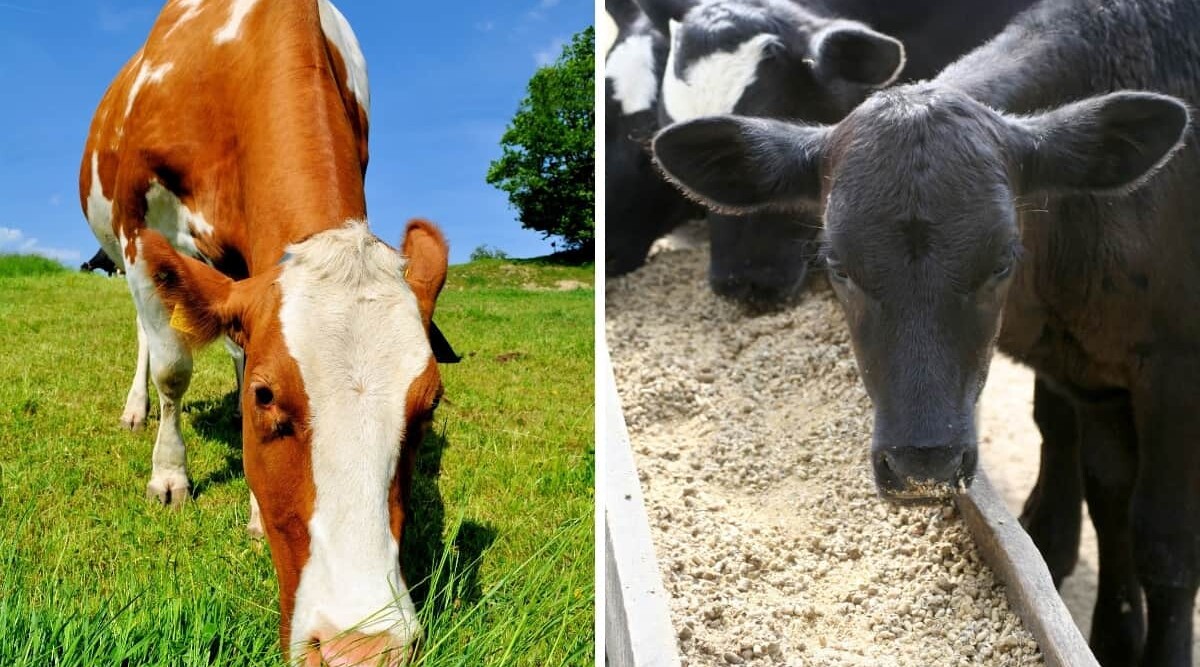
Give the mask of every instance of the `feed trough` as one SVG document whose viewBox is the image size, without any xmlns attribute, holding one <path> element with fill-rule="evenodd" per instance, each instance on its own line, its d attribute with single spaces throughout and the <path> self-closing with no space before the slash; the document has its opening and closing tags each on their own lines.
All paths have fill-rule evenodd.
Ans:
<svg viewBox="0 0 1200 667">
<path fill-rule="evenodd" d="M 785 312 L 749 317 L 711 295 L 705 283 L 706 256 L 701 249 L 666 253 L 635 274 L 609 282 L 606 314 L 613 371 L 624 410 L 609 413 L 626 421 L 645 502 L 645 524 L 655 548 L 674 633 L 659 644 L 678 649 L 682 664 L 927 665 L 1096 665 L 1085 643 L 1058 597 L 1035 547 L 994 493 L 983 472 L 969 493 L 931 505 L 895 506 L 876 497 L 867 454 L 871 408 L 858 380 L 840 312 L 822 279 L 814 280 L 805 302 Z M 608 456 L 617 459 L 622 443 L 613 426 L 605 436 Z M 607 510 L 610 531 L 615 507 L 610 490 Z M 612 560 L 621 563 L 620 545 L 614 541 Z"/>
</svg>

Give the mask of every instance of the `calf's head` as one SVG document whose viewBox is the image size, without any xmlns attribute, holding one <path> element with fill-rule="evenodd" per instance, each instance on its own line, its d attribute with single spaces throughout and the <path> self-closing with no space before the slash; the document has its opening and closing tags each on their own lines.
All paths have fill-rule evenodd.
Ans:
<svg viewBox="0 0 1200 667">
<path fill-rule="evenodd" d="M 258 500 L 280 586 L 281 638 L 289 655 L 310 665 L 404 664 L 422 632 L 400 568 L 399 549 L 415 456 L 443 389 L 428 336 L 435 302 L 445 280 L 448 250 L 440 231 L 430 223 L 413 220 L 407 229 L 401 253 L 385 245 L 360 222 L 321 232 L 289 247 L 277 266 L 236 283 L 205 264 L 177 254 L 160 235 L 143 231 L 138 241 L 157 290 L 177 330 L 193 344 L 203 344 L 225 332 L 246 352 L 243 434 L 244 464 L 248 481 Z"/>
<path fill-rule="evenodd" d="M 655 139 L 655 156 L 666 175 L 717 210 L 739 214 L 819 205 L 824 225 L 823 251 L 831 282 L 845 312 L 861 376 L 875 407 L 872 458 L 878 490 L 890 499 L 920 499 L 970 482 L 976 465 L 975 404 L 985 381 L 1007 293 L 1022 256 L 1018 203 L 1022 197 L 1074 192 L 1120 193 L 1146 180 L 1178 146 L 1189 122 L 1185 105 L 1172 97 L 1127 91 L 1089 99 L 1030 117 L 1003 116 L 953 88 L 923 83 L 877 93 L 836 126 L 809 126 L 729 116 L 704 118 L 664 129 Z M 1069 224 L 1069 220 L 1040 220 L 1041 224 Z"/>
<path fill-rule="evenodd" d="M 879 87 L 890 84 L 902 71 L 905 60 L 902 43 L 859 22 L 822 17 L 791 0 L 710 0 L 692 3 L 660 0 L 657 15 L 668 20 L 671 44 L 663 81 L 660 114 L 663 125 L 709 115 L 731 114 L 769 118 L 801 119 L 812 122 L 835 123 Z M 717 293 L 755 307 L 784 305 L 800 293 L 816 235 L 816 218 L 809 210 L 769 214 L 760 212 L 748 217 L 716 214 L 708 216 L 711 238 L 710 284 Z"/>
</svg>

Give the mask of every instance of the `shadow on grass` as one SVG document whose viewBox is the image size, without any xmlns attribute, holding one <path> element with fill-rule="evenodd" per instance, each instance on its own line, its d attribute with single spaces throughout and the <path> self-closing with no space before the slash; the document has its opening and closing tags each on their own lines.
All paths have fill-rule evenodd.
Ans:
<svg viewBox="0 0 1200 667">
<path fill-rule="evenodd" d="M 190 404 L 186 411 L 190 413 L 193 427 L 202 437 L 223 443 L 228 447 L 224 455 L 224 466 L 201 479 L 194 482 L 192 489 L 193 498 L 198 498 L 211 487 L 221 485 L 244 476 L 242 447 L 241 418 L 234 415 L 238 397 L 236 389 L 220 399 L 211 399 Z"/>
<path fill-rule="evenodd" d="M 414 602 L 426 617 L 439 615 L 454 607 L 466 608 L 482 596 L 477 574 L 483 554 L 497 538 L 497 532 L 493 527 L 469 520 L 461 521 L 452 537 L 452 544 L 446 545 L 444 537 L 446 525 L 445 507 L 439 486 L 441 460 L 448 443 L 443 432 L 432 432 L 424 439 L 418 452 L 408 514 L 410 518 L 404 532 L 402 551 L 402 569 Z"/>
</svg>

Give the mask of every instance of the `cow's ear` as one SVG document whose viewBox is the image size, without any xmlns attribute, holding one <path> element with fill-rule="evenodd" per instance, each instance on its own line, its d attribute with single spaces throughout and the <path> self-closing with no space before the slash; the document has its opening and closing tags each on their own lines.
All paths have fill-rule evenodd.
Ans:
<svg viewBox="0 0 1200 667">
<path fill-rule="evenodd" d="M 1143 92 L 1119 92 L 1079 101 L 1038 115 L 1010 120 L 1010 144 L 1014 147 L 1020 171 L 1018 190 L 1023 194 L 1046 192 L 1120 192 L 1135 188 L 1151 177 L 1181 145 L 1190 124 L 1188 108 L 1184 102 L 1170 96 Z"/>
<path fill-rule="evenodd" d="M 653 147 L 654 157 L 662 172 L 688 195 L 718 212 L 741 214 L 767 209 L 788 210 L 814 202 L 820 197 L 820 163 L 828 127 L 798 125 L 773 120 L 732 116 L 716 116 L 697 119 L 669 126 L 655 137 Z"/>
<path fill-rule="evenodd" d="M 700 0 L 637 0 L 637 3 L 650 20 L 657 30 L 667 37 L 671 37 L 670 22 L 681 22 L 683 17 L 690 9 L 698 4 Z"/>
<path fill-rule="evenodd" d="M 894 38 L 875 31 L 862 24 L 850 22 L 839 22 L 814 34 L 811 39 L 810 46 L 816 75 L 823 80 L 838 80 L 875 87 L 882 87 L 894 81 L 899 75 L 905 65 L 905 51 L 902 43 Z"/>
<path fill-rule="evenodd" d="M 240 295 L 235 282 L 209 265 L 178 253 L 160 233 L 143 228 L 137 238 L 139 263 L 144 263 L 145 270 L 169 317 L 169 324 L 190 347 L 198 347 L 207 344 L 223 333 L 229 333 L 239 344 L 244 346 Z"/>
<path fill-rule="evenodd" d="M 402 245 L 402 254 L 408 259 L 404 278 L 415 294 L 426 330 L 429 330 L 437 298 L 445 283 L 448 265 L 448 245 L 440 229 L 428 220 L 414 219 L 408 223 Z"/>
</svg>

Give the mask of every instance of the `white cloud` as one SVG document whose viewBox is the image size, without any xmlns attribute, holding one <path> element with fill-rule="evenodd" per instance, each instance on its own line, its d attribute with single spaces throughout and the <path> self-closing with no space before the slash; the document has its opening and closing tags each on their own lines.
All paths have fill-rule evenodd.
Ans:
<svg viewBox="0 0 1200 667">
<path fill-rule="evenodd" d="M 54 193 L 49 198 L 48 202 L 51 206 L 58 207 L 61 203 L 61 193 Z"/>
<path fill-rule="evenodd" d="M 80 261 L 81 255 L 79 251 L 45 246 L 41 244 L 37 238 L 27 236 L 19 229 L 0 226 L 0 253 L 35 254 L 64 262 Z"/>
<path fill-rule="evenodd" d="M 538 66 L 545 66 L 551 64 L 559 55 L 567 42 L 565 37 L 555 37 L 546 47 L 537 51 L 533 55 L 534 59 Z"/>
<path fill-rule="evenodd" d="M 495 27 L 494 21 L 489 20 L 484 21 L 475 22 L 474 27 L 478 32 L 488 32 L 492 31 Z"/>
<path fill-rule="evenodd" d="M 539 6 L 543 9 L 551 8 L 557 6 L 561 0 L 540 0 Z"/>
</svg>

